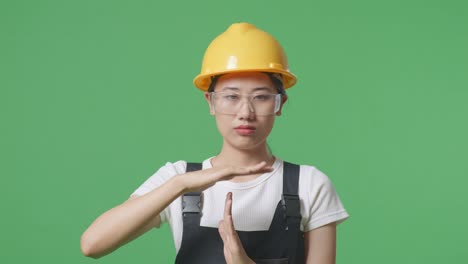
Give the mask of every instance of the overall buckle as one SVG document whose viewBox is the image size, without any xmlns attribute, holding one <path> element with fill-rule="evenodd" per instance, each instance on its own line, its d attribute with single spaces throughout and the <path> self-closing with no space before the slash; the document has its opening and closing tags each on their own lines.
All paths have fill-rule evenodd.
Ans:
<svg viewBox="0 0 468 264">
<path fill-rule="evenodd" d="M 182 212 L 185 216 L 185 213 L 200 213 L 201 211 L 201 193 L 187 193 L 182 196 Z"/>
<path fill-rule="evenodd" d="M 285 217 L 296 217 L 301 218 L 300 209 L 300 202 L 299 197 L 298 195 L 290 194 L 282 194 L 281 201 L 285 213 Z"/>
</svg>

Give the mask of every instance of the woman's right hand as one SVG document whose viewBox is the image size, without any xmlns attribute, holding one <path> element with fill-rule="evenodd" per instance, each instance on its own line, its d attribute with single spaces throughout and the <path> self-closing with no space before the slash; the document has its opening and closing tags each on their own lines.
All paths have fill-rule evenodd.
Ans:
<svg viewBox="0 0 468 264">
<path fill-rule="evenodd" d="M 219 181 L 229 180 L 237 176 L 243 176 L 261 173 L 271 172 L 274 169 L 270 166 L 267 166 L 267 162 L 263 161 L 255 165 L 246 167 L 237 167 L 233 166 L 219 167 L 212 168 L 190 172 L 176 176 L 178 181 L 182 185 L 184 189 L 184 193 L 189 192 L 200 192 L 212 186 Z"/>
</svg>

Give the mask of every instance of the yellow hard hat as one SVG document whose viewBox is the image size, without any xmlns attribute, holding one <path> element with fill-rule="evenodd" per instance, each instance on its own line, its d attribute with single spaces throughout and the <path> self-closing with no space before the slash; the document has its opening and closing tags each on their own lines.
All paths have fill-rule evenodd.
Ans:
<svg viewBox="0 0 468 264">
<path fill-rule="evenodd" d="M 289 71 L 286 55 L 283 49 L 276 39 L 268 33 L 257 28 L 253 25 L 248 23 L 234 23 L 227 30 L 213 40 L 205 51 L 200 74 L 195 77 L 193 81 L 196 87 L 203 91 L 207 91 L 210 85 L 212 77 L 217 75 L 234 72 L 248 72 L 253 71 L 277 73 L 281 74 L 284 88 L 285 89 L 292 87 L 296 82 L 296 76 Z"/>
</svg>

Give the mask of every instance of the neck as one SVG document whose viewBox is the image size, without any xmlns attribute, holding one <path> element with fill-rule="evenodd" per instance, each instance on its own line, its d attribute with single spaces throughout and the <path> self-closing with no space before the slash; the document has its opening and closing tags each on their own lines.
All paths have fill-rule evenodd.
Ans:
<svg viewBox="0 0 468 264">
<path fill-rule="evenodd" d="M 269 151 L 265 142 L 257 147 L 250 149 L 238 149 L 233 147 L 226 142 L 224 142 L 221 152 L 211 160 L 213 167 L 222 166 L 230 166 L 243 167 L 255 165 L 265 160 L 269 166 L 272 166 L 275 160 L 275 158 Z"/>
</svg>

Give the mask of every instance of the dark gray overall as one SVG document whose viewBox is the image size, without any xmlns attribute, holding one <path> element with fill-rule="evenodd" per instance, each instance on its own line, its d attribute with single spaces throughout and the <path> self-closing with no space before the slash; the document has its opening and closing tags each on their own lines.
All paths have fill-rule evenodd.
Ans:
<svg viewBox="0 0 468 264">
<path fill-rule="evenodd" d="M 268 231 L 237 231 L 238 234 L 247 255 L 257 263 L 286 264 L 304 264 L 304 235 L 300 228 L 301 215 L 300 214 L 300 206 L 298 193 L 299 171 L 299 166 L 294 164 L 284 162 L 283 173 L 283 192 L 281 200 L 279 201 L 272 221 Z M 220 236 L 217 228 L 206 227 L 200 226 L 202 200 L 201 193 L 188 193 L 183 195 L 182 199 L 183 229 L 182 242 L 176 258 L 176 264 L 215 264 L 226 263 L 223 252 L 223 242 Z M 202 169 L 202 164 L 198 163 L 187 163 L 187 172 Z"/>
</svg>

